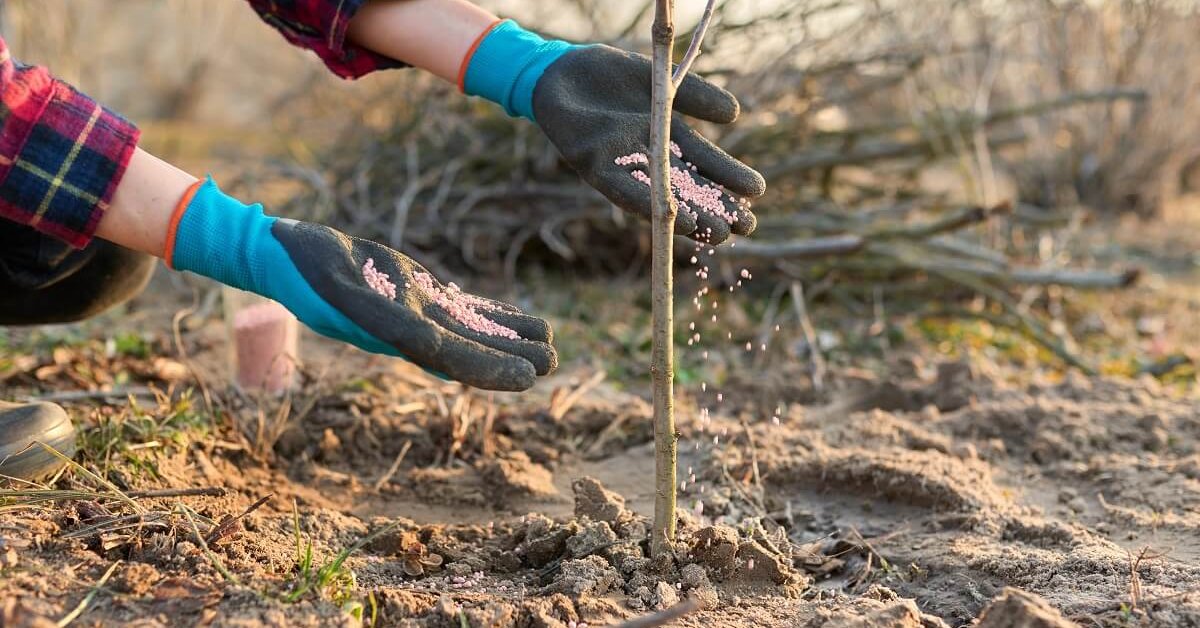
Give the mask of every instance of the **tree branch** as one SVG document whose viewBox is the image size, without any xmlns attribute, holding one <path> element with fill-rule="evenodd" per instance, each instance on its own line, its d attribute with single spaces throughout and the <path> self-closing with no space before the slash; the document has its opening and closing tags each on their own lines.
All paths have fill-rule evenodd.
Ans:
<svg viewBox="0 0 1200 628">
<path fill-rule="evenodd" d="M 866 242 L 860 235 L 839 235 L 841 236 L 819 237 L 803 240 L 779 242 L 755 242 L 739 240 L 737 247 L 728 250 L 724 253 L 730 257 L 750 259 L 765 259 L 786 258 L 795 260 L 847 255 L 860 251 Z"/>
<path fill-rule="evenodd" d="M 701 52 L 702 44 L 711 23 L 716 7 L 716 0 L 708 0 L 703 15 L 694 32 L 688 49 L 675 71 L 672 81 L 675 88 L 679 87 Z"/>
</svg>

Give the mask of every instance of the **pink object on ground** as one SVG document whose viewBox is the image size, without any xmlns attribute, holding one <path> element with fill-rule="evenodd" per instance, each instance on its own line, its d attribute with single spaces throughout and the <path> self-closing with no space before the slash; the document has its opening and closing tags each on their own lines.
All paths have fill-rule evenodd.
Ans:
<svg viewBox="0 0 1200 628">
<path fill-rule="evenodd" d="M 396 285 L 391 282 L 388 274 L 378 271 L 375 267 L 373 258 L 369 258 L 361 269 L 364 279 L 369 287 L 379 294 L 393 300 L 396 298 Z"/>
<path fill-rule="evenodd" d="M 238 384 L 247 389 L 261 389 L 274 394 L 280 394 L 295 385 L 296 364 L 298 360 L 298 323 L 294 316 L 283 306 L 273 302 L 264 302 L 252 305 L 236 312 L 233 317 L 234 340 L 236 347 L 236 375 Z"/>
<path fill-rule="evenodd" d="M 487 335 L 517 340 L 521 339 L 520 335 L 514 330 L 489 319 L 479 311 L 496 311 L 496 307 L 484 299 L 465 293 L 453 283 L 441 287 L 428 273 L 416 272 L 413 277 L 414 282 L 421 291 L 450 315 L 454 319 L 473 331 Z"/>
</svg>

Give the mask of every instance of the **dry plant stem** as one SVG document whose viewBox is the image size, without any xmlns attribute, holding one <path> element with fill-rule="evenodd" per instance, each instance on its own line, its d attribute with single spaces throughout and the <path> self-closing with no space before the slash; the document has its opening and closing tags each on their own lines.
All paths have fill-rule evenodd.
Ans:
<svg viewBox="0 0 1200 628">
<path fill-rule="evenodd" d="M 267 503 L 270 499 L 274 497 L 274 494 L 269 494 L 256 501 L 248 507 L 240 514 L 236 516 L 227 518 L 222 521 L 211 530 L 204 540 L 206 545 L 210 545 L 218 541 L 232 533 L 236 524 L 255 511 Z"/>
<path fill-rule="evenodd" d="M 619 624 L 616 628 L 653 628 L 665 625 L 701 609 L 700 603 L 693 597 L 687 600 L 658 613 Z"/>
<path fill-rule="evenodd" d="M 399 469 L 405 457 L 411 448 L 412 444 L 412 440 L 407 440 L 398 453 L 389 469 L 377 480 L 373 486 L 374 491 L 379 491 L 392 479 Z"/>
<path fill-rule="evenodd" d="M 657 0 L 652 36 L 653 45 L 651 142 L 649 155 L 651 183 L 652 239 L 651 289 L 652 293 L 652 343 L 651 370 L 656 461 L 654 523 L 651 548 L 655 556 L 670 552 L 675 533 L 677 435 L 675 426 L 673 400 L 673 259 L 674 227 L 677 211 L 670 184 L 670 157 L 669 148 L 672 108 L 675 90 L 671 75 L 674 35 L 673 0 Z"/>
<path fill-rule="evenodd" d="M 57 628 L 64 628 L 80 617 L 86 610 L 97 594 L 105 585 L 122 562 L 119 560 L 112 564 L 73 611 L 56 623 Z"/>
<path fill-rule="evenodd" d="M 811 363 L 813 387 L 819 392 L 824 388 L 824 381 L 827 371 L 826 364 L 819 345 L 819 338 L 808 314 L 802 283 L 797 281 L 792 283 L 790 289 L 794 307 L 806 341 L 809 346 L 809 352 Z"/>
<path fill-rule="evenodd" d="M 130 396 L 139 397 L 150 397 L 154 396 L 154 390 L 148 387 L 123 387 L 107 391 L 62 391 L 44 395 L 19 397 L 19 400 L 35 402 L 39 401 L 56 402 L 71 402 L 98 399 L 102 400 L 117 399 L 125 399 Z"/>
<path fill-rule="evenodd" d="M 138 503 L 124 493 L 115 485 L 66 456 L 53 447 L 39 441 L 35 441 L 29 447 L 38 446 L 58 459 L 66 465 L 111 492 L 111 497 L 124 503 L 136 513 L 145 514 L 146 510 Z"/>
<path fill-rule="evenodd" d="M 838 236 L 816 237 L 803 240 L 776 242 L 753 242 L 738 240 L 738 246 L 725 254 L 740 259 L 777 259 L 783 257 L 790 259 L 811 259 L 823 257 L 851 255 L 862 250 L 866 243 L 865 239 L 858 235 L 836 235 Z"/>
<path fill-rule="evenodd" d="M 177 509 L 184 514 L 189 523 L 197 541 L 200 545 L 202 551 L 213 566 L 225 580 L 234 584 L 240 584 L 240 580 L 226 568 L 222 562 L 212 553 L 204 537 L 201 533 L 192 512 L 181 502 L 177 502 Z"/>
<path fill-rule="evenodd" d="M 672 80 L 674 85 L 677 89 L 687 75 L 702 49 L 702 44 L 711 23 L 716 7 L 716 0 L 708 0 L 703 15 L 694 32 L 688 49 L 676 69 Z"/>
<path fill-rule="evenodd" d="M 172 489 L 160 489 L 128 492 L 127 496 L 134 499 L 144 499 L 167 498 L 201 496 L 223 497 L 227 494 L 227 490 L 220 487 L 200 487 L 198 488 Z"/>
<path fill-rule="evenodd" d="M 607 375 L 605 371 L 599 370 L 572 391 L 556 396 L 552 396 L 548 414 L 557 421 L 561 421 L 565 416 L 585 394 L 603 382 Z"/>
</svg>

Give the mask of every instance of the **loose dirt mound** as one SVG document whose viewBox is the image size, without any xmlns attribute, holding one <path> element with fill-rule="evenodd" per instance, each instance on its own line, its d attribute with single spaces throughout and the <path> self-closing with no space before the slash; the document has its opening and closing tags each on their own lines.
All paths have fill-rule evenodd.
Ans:
<svg viewBox="0 0 1200 628">
<path fill-rule="evenodd" d="M 682 416 L 680 541 L 672 557 L 648 557 L 651 452 L 646 406 L 638 399 L 600 387 L 566 412 L 475 397 L 386 374 L 372 376 L 373 388 L 324 396 L 279 439 L 271 462 L 224 438 L 217 447 L 199 442 L 158 454 L 153 475 L 124 470 L 131 489 L 224 485 L 227 496 L 183 498 L 199 517 L 218 523 L 271 492 L 275 497 L 237 522 L 205 551 L 184 519 L 89 535 L 86 528 L 114 518 L 97 502 L 63 502 L 53 508 L 0 515 L 1 625 L 43 625 L 69 614 L 115 561 L 121 562 L 85 612 L 87 621 L 155 625 L 359 625 L 347 612 L 358 612 L 382 626 L 600 626 L 696 599 L 704 609 L 681 620 L 687 626 L 955 626 L 981 619 L 986 626 L 1167 625 L 1200 624 L 1200 415 L 1195 404 L 1173 398 L 1152 384 L 1073 379 L 1047 387 L 1007 388 L 951 364 L 934 381 L 857 382 L 829 404 L 784 406 L 767 394 L 728 401 L 703 423 Z M 320 584 L 304 590 L 303 564 L 311 546 L 313 574 L 347 548 L 355 551 Z M 180 500 L 140 500 L 151 512 L 170 511 Z"/>
</svg>

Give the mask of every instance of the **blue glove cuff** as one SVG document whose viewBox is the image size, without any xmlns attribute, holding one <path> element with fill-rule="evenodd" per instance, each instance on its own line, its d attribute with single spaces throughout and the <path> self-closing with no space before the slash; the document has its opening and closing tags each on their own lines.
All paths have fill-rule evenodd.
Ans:
<svg viewBox="0 0 1200 628">
<path fill-rule="evenodd" d="M 505 20 L 492 28 L 479 44 L 468 64 L 463 80 L 463 88 L 466 94 L 479 96 L 501 105 L 510 116 L 534 120 L 533 105 L 533 94 L 535 86 L 547 68 L 570 50 L 582 47 L 559 40 L 547 40 L 519 26 L 515 21 Z"/>
<path fill-rule="evenodd" d="M 187 270 L 213 279 L 221 283 L 267 296 L 268 282 L 264 281 L 272 264 L 278 262 L 278 255 L 262 254 L 266 250 L 284 254 L 281 246 L 271 233 L 271 228 L 277 218 L 265 216 L 261 204 L 246 205 L 222 192 L 210 176 L 198 189 L 179 220 L 171 263 L 177 270 Z"/>
</svg>

